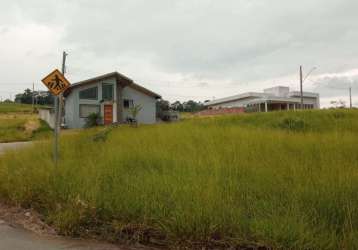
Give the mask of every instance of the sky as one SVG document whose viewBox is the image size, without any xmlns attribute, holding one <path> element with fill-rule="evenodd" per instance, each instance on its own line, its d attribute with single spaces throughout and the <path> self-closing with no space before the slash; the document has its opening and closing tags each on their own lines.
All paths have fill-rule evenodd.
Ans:
<svg viewBox="0 0 358 250">
<path fill-rule="evenodd" d="M 62 52 L 68 52 L 66 76 L 72 83 L 114 71 L 117 71 L 129 77 L 139 84 L 160 94 L 163 98 L 172 102 L 176 100 L 183 101 L 191 99 L 201 101 L 216 99 L 249 91 L 257 91 L 277 85 L 288 86 L 294 90 L 299 90 L 299 65 L 303 66 L 304 75 L 315 69 L 304 82 L 304 90 L 318 92 L 321 98 L 321 106 L 328 107 L 331 101 L 342 100 L 348 102 L 348 88 L 352 86 L 353 104 L 358 107 L 358 0 L 304 0 L 298 1 L 276 0 L 183 0 L 179 1 L 157 0 L 70 0 L 14 0 L 8 1 L 0 0 L 0 97 L 3 99 L 11 97 L 27 88 L 31 88 L 34 82 L 36 89 L 45 89 L 40 80 L 55 68 L 61 68 Z"/>
</svg>

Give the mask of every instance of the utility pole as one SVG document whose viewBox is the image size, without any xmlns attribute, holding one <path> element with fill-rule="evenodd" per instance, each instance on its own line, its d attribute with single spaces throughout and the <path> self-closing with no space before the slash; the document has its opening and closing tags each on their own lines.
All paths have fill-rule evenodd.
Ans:
<svg viewBox="0 0 358 250">
<path fill-rule="evenodd" d="M 301 105 L 301 109 L 303 109 L 303 77 L 302 66 L 300 66 L 300 91 Z"/>
<path fill-rule="evenodd" d="M 54 145 L 54 159 L 55 167 L 59 166 L 58 165 L 58 146 L 60 129 L 62 117 L 62 103 L 63 95 L 62 93 L 58 96 L 54 96 L 55 106 L 55 121 L 54 134 L 55 138 Z M 62 73 L 65 74 L 65 70 L 66 56 L 68 55 L 64 50 L 62 60 Z"/>
<path fill-rule="evenodd" d="M 34 101 L 35 97 L 34 88 L 34 82 L 32 85 L 32 109 L 34 112 Z"/>
<path fill-rule="evenodd" d="M 349 87 L 349 94 L 350 104 L 350 108 L 351 110 L 353 106 L 352 105 L 352 98 L 351 87 Z"/>
</svg>

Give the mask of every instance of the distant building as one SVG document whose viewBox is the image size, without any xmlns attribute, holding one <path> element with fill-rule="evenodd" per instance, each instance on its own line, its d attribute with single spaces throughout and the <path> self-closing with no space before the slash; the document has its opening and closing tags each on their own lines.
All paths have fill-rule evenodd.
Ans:
<svg viewBox="0 0 358 250">
<path fill-rule="evenodd" d="M 205 103 L 205 106 L 209 109 L 236 108 L 244 108 L 249 111 L 258 112 L 264 112 L 282 110 L 291 110 L 300 109 L 301 103 L 301 98 L 300 91 L 290 91 L 289 87 L 279 86 L 274 87 L 266 89 L 262 92 L 249 92 L 215 100 Z M 320 109 L 319 93 L 303 92 L 303 109 Z"/>
<path fill-rule="evenodd" d="M 142 108 L 137 117 L 137 123 L 151 124 L 156 122 L 156 102 L 161 96 L 137 84 L 132 80 L 125 76 L 117 72 L 113 72 L 108 74 L 103 75 L 72 84 L 69 89 L 66 90 L 64 95 L 65 99 L 65 108 L 64 123 L 67 128 L 80 128 L 84 126 L 86 122 L 86 118 L 92 113 L 97 113 L 101 116 L 103 124 L 119 123 L 123 123 L 131 118 L 130 109 L 136 105 L 140 105 Z"/>
</svg>

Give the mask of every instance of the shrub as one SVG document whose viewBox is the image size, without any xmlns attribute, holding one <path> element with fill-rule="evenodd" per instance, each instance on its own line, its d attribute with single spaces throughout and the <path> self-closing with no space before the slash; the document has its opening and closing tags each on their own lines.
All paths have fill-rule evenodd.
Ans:
<svg viewBox="0 0 358 250">
<path fill-rule="evenodd" d="M 299 119 L 301 118 L 288 117 L 286 118 L 285 118 L 279 123 L 279 127 L 283 129 L 286 129 L 292 131 L 302 131 L 305 129 L 306 125 L 304 121 L 305 120 Z"/>
<path fill-rule="evenodd" d="M 96 113 L 91 113 L 86 119 L 85 127 L 87 128 L 94 127 L 99 125 L 101 121 L 101 117 L 100 114 Z"/>
</svg>

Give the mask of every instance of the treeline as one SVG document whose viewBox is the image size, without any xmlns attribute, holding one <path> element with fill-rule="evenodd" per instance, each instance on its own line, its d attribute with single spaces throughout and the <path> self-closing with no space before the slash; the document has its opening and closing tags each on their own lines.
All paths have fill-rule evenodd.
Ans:
<svg viewBox="0 0 358 250">
<path fill-rule="evenodd" d="M 24 89 L 26 90 L 22 93 L 16 95 L 15 98 L 15 102 L 17 103 L 28 104 L 32 104 L 33 99 L 34 97 L 34 103 L 40 105 L 52 105 L 54 100 L 53 96 L 50 92 L 46 91 L 33 91 L 29 89 Z"/>
<path fill-rule="evenodd" d="M 157 101 L 157 111 L 165 111 L 172 110 L 182 112 L 197 112 L 205 109 L 204 103 L 202 102 L 198 102 L 191 100 L 183 102 L 177 101 L 170 103 L 170 102 L 166 100 L 161 99 Z"/>
</svg>

